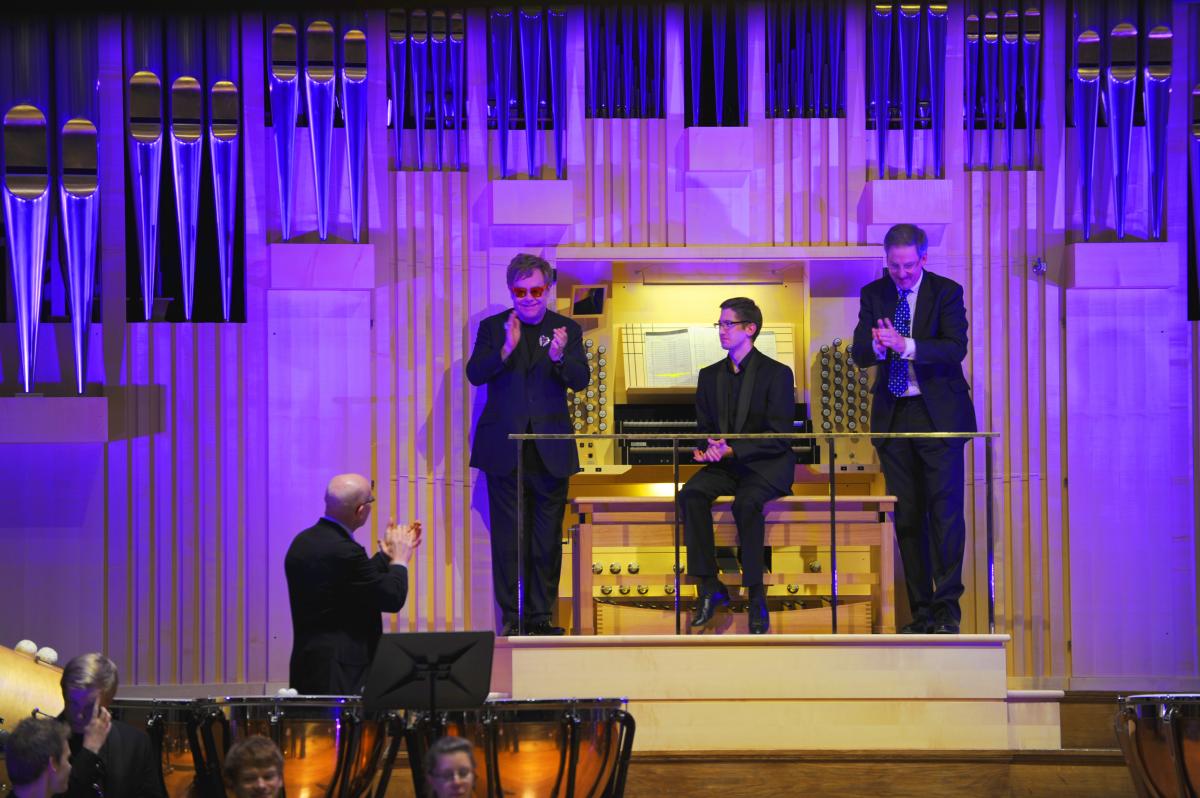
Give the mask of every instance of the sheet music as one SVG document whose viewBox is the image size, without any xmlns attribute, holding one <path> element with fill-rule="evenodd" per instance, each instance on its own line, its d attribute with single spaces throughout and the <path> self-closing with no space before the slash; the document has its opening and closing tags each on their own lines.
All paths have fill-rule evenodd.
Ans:
<svg viewBox="0 0 1200 798">
<path fill-rule="evenodd" d="M 670 387 L 694 385 L 696 371 L 693 365 L 690 331 L 686 328 L 662 331 L 646 331 L 645 338 L 646 387 Z"/>
</svg>

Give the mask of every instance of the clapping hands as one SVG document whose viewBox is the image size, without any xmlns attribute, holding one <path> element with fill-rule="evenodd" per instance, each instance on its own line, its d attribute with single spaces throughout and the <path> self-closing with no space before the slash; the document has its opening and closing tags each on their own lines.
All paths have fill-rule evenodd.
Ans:
<svg viewBox="0 0 1200 798">
<path fill-rule="evenodd" d="M 422 529 L 420 520 L 401 526 L 393 519 L 388 523 L 383 536 L 379 541 L 380 547 L 391 559 L 392 564 L 402 564 L 407 565 L 411 560 L 415 551 L 419 547 L 422 540 Z"/>
</svg>

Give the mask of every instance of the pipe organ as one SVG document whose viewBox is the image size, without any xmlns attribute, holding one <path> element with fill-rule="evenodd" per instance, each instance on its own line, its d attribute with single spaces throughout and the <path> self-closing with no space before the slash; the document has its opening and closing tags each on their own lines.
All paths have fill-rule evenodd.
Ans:
<svg viewBox="0 0 1200 798">
<path fill-rule="evenodd" d="M 351 417 L 349 450 L 325 442 L 313 461 L 368 454 L 384 502 L 445 532 L 428 550 L 431 578 L 399 626 L 485 626 L 487 523 L 466 458 L 479 397 L 460 373 L 479 319 L 507 305 L 502 266 L 519 250 L 542 255 L 558 269 L 555 308 L 582 324 L 591 377 L 568 407 L 578 433 L 691 431 L 695 371 L 719 357 L 711 327 L 723 299 L 746 294 L 763 306 L 771 350 L 795 370 L 797 431 L 863 433 L 834 450 L 847 490 L 879 494 L 883 488 L 869 434 L 871 372 L 847 357 L 861 285 L 881 275 L 883 232 L 901 220 L 923 225 L 932 240 L 931 269 L 962 282 L 971 325 L 967 373 L 982 425 L 1006 435 L 997 467 L 1010 562 L 1028 561 L 1005 610 L 1040 624 L 1067 596 L 1065 515 L 1103 504 L 1073 472 L 1106 460 L 1066 429 L 1100 416 L 1071 357 L 1100 338 L 1103 299 L 1121 299 L 1122 345 L 1153 339 L 1186 285 L 1189 318 L 1200 319 L 1200 77 L 1198 9 L 1167 0 L 970 0 L 759 0 L 752 2 L 530 5 L 429 3 L 386 9 L 11 17 L 0 22 L 0 180 L 4 274 L 0 300 L 0 396 L 107 399 L 126 389 L 154 388 L 171 418 L 149 399 L 128 415 L 148 430 L 111 477 L 111 534 L 137 546 L 172 522 L 203 543 L 219 507 L 222 546 L 242 505 L 286 519 L 301 498 L 266 474 L 304 425 L 325 412 Z M 669 447 L 582 438 L 574 497 L 660 498 L 671 481 Z M 627 628 L 635 616 L 610 617 L 623 599 L 661 598 L 666 572 L 617 545 L 596 555 L 604 628 Z M 777 598 L 818 604 L 824 552 L 780 547 L 776 564 L 805 579 L 771 585 Z M 1191 340 L 1172 326 L 1169 364 L 1148 377 L 1175 432 L 1188 422 L 1178 369 Z M 798 451 L 796 492 L 826 490 L 827 446 Z M 983 468 L 968 477 L 972 517 L 983 516 Z M 173 491 L 144 500 L 134 483 L 147 473 Z M 343 369 L 335 409 L 317 372 Z M 1037 631 L 1013 657 L 1042 657 Z M 206 471 L 214 455 L 198 443 L 221 442 L 218 475 Z M 292 376 L 306 375 L 312 396 L 293 393 Z M 161 470 L 178 461 L 192 464 L 177 478 Z M 189 528 L 183 508 L 204 508 Z"/>
</svg>

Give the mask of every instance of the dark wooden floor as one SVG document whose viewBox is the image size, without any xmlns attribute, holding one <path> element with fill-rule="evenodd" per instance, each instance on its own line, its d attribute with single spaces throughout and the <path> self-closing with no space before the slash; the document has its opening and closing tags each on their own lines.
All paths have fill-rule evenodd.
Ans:
<svg viewBox="0 0 1200 798">
<path fill-rule="evenodd" d="M 717 795 L 727 798 L 739 796 L 901 796 L 989 798 L 1003 796 L 1063 796 L 1097 798 L 1134 795 L 1133 785 L 1118 750 L 1079 749 L 1041 752 L 979 752 L 869 751 L 806 752 L 754 755 L 717 751 L 680 754 L 634 754 L 625 795 L 631 798 L 664 798 L 668 796 Z"/>
</svg>

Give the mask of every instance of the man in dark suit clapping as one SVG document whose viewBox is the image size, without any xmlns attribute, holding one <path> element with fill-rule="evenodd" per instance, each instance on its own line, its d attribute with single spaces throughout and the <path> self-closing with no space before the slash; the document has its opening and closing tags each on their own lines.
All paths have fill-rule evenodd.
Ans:
<svg viewBox="0 0 1200 798">
<path fill-rule="evenodd" d="M 710 437 L 722 433 L 792 433 L 795 413 L 794 379 L 792 369 L 758 351 L 753 345 L 762 328 L 762 312 L 750 298 L 738 297 L 723 301 L 717 325 L 721 344 L 728 357 L 699 371 L 696 399 L 699 432 L 710 436 L 692 455 L 695 461 L 709 464 L 686 482 L 678 498 L 685 525 L 688 573 L 698 581 L 698 606 L 690 625 L 702 628 L 712 620 L 718 607 L 730 603 L 729 593 L 718 579 L 711 508 L 716 496 L 734 494 L 732 510 L 738 530 L 742 568 L 742 583 L 749 593 L 749 632 L 761 635 L 770 629 L 763 578 L 765 524 L 762 510 L 768 500 L 791 493 L 796 459 L 788 439 L 727 440 Z"/>
<path fill-rule="evenodd" d="M 487 387 L 486 402 L 474 435 L 470 465 L 485 472 L 488 494 L 494 590 L 502 615 L 502 635 L 516 634 L 520 617 L 517 590 L 517 443 L 506 436 L 513 433 L 572 433 L 566 394 L 567 389 L 582 390 L 588 384 L 589 370 L 583 349 L 581 328 L 575 321 L 546 309 L 554 276 L 550 265 L 539 257 L 521 253 L 507 267 L 506 279 L 514 307 L 482 320 L 466 370 L 471 385 Z M 525 561 L 524 623 L 527 634 L 562 635 L 563 628 L 551 624 L 551 614 L 557 599 L 561 565 L 561 533 L 569 476 L 579 470 L 576 444 L 569 440 L 526 441 L 523 450 Z"/>
<path fill-rule="evenodd" d="M 313 695 L 348 695 L 360 693 L 382 632 L 381 612 L 397 613 L 405 603 L 408 581 L 406 568 L 421 540 L 420 521 L 402 527 L 389 522 L 377 554 L 369 558 L 363 546 L 354 540 L 353 533 L 367 522 L 375 498 L 370 481 L 358 474 L 342 474 L 331 479 L 325 494 L 325 515 L 295 538 L 286 554 L 285 563 L 294 635 L 289 682 L 299 693 Z"/>
<path fill-rule="evenodd" d="M 925 232 L 913 224 L 892 226 L 883 240 L 888 274 L 863 287 L 851 355 L 860 367 L 877 366 L 870 426 L 874 432 L 975 432 L 975 412 L 961 364 L 967 353 L 967 321 L 962 287 L 954 281 L 925 270 L 928 242 Z M 958 601 L 963 591 L 962 566 L 965 542 L 964 499 L 964 439 L 903 439 L 875 441 L 889 493 L 896 495 L 895 525 L 913 619 L 901 632 L 956 634 L 959 630 L 961 612 Z"/>
</svg>

